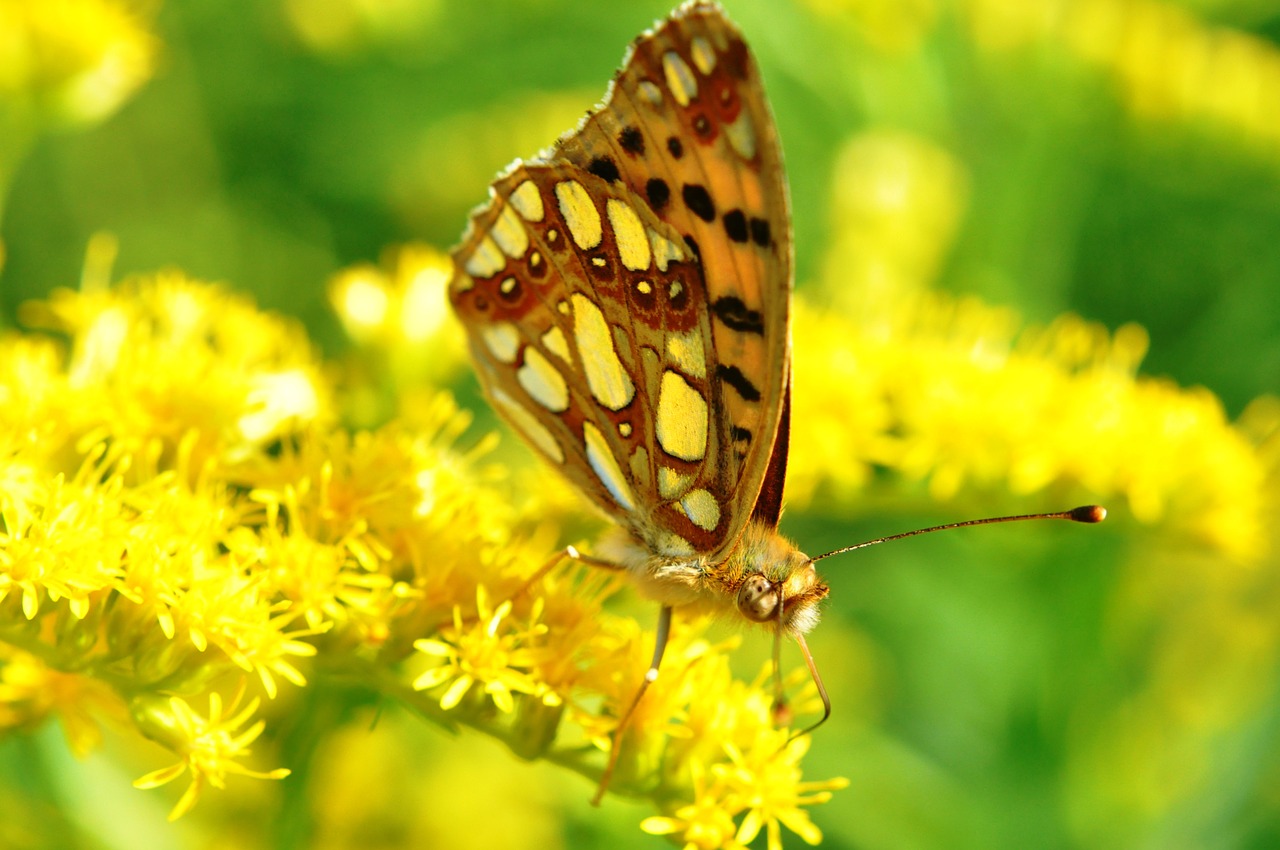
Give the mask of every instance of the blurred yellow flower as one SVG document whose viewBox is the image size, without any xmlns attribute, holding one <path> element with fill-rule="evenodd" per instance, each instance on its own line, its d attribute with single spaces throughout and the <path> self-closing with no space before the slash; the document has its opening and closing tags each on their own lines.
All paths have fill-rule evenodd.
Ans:
<svg viewBox="0 0 1280 850">
<path fill-rule="evenodd" d="M 1274 106 L 1274 93 L 1280 85 L 1280 53 L 1274 44 L 1248 33 L 1206 23 L 1181 4 L 1156 0 L 962 0 L 957 4 L 966 17 L 977 45 L 994 52 L 1054 43 L 1085 64 L 1098 69 L 1113 78 L 1122 101 L 1136 117 L 1146 120 L 1175 121 L 1194 126 L 1202 123 L 1257 149 L 1262 155 L 1273 156 L 1275 143 L 1280 137 L 1280 119 Z"/>
<path fill-rule="evenodd" d="M 282 0 L 281 4 L 287 20 L 299 40 L 316 52 L 329 55 L 347 55 L 372 46 L 391 45 L 412 40 L 437 22 L 442 8 L 441 0 Z"/>
<path fill-rule="evenodd" d="M 796 321 L 807 330 L 796 342 L 795 441 L 817 450 L 792 453 L 790 492 L 792 499 L 804 504 L 821 484 L 855 499 L 874 468 L 890 468 L 907 480 L 926 480 L 932 498 L 950 501 L 962 490 L 1018 496 L 1052 491 L 1056 501 L 1124 501 L 1135 518 L 1146 524 L 1164 523 L 1216 549 L 1244 558 L 1257 557 L 1268 545 L 1262 505 L 1262 479 L 1252 445 L 1228 421 L 1219 401 L 1205 390 L 1184 388 L 1135 374 L 1146 347 L 1145 332 L 1131 325 L 1109 335 L 1103 328 L 1067 315 L 1047 327 L 1018 329 L 1009 311 L 938 294 L 899 299 L 888 314 L 820 312 L 800 301 Z"/>
<path fill-rule="evenodd" d="M 74 754 L 83 757 L 98 747 L 102 741 L 102 724 L 105 720 L 115 732 L 127 723 L 128 710 L 118 695 L 105 683 L 76 673 L 64 673 L 51 668 L 31 654 L 0 644 L 0 729 L 33 728 L 52 717 L 61 723 L 69 747 Z"/>
<path fill-rule="evenodd" d="M 879 51 L 891 54 L 916 52 L 938 21 L 941 4 L 938 0 L 804 0 L 805 5 L 824 18 L 848 22 L 867 43 Z"/>
<path fill-rule="evenodd" d="M 458 374 L 465 360 L 462 330 L 447 317 L 445 289 L 452 267 L 448 255 L 427 245 L 411 244 L 388 250 L 382 265 L 360 264 L 343 269 L 328 283 L 329 300 L 349 337 L 357 344 L 356 357 L 347 385 L 353 393 L 364 391 L 350 403 L 358 406 L 347 412 L 365 423 L 387 418 L 381 406 L 385 397 L 402 398 L 414 393 L 425 384 L 437 386 Z M 389 379 L 392 385 L 384 395 L 370 395 L 367 388 Z"/>
<path fill-rule="evenodd" d="M 113 112 L 151 76 L 159 46 L 147 27 L 147 9 L 143 4 L 121 0 L 0 0 L 0 126 L 60 125 L 97 121 Z"/>
</svg>

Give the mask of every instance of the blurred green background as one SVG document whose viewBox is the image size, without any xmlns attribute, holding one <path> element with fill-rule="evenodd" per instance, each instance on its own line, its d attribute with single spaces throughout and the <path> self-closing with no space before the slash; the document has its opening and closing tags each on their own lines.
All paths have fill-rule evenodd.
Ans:
<svg viewBox="0 0 1280 850">
<path fill-rule="evenodd" d="M 1144 373 L 1210 389 L 1234 419 L 1254 398 L 1280 389 L 1280 3 L 1256 0 L 1143 3 L 1117 0 L 730 0 L 725 5 L 755 50 L 777 118 L 791 184 L 799 292 L 830 292 L 860 246 L 835 233 L 851 185 L 834 177 L 852 141 L 868 138 L 908 139 L 945 158 L 946 210 L 914 229 L 922 284 L 1010 306 L 1035 323 L 1072 311 L 1111 328 L 1135 321 L 1151 333 Z M 252 293 L 266 307 L 299 317 L 330 356 L 347 346 L 329 306 L 325 283 L 345 265 L 376 260 L 389 245 L 414 240 L 450 247 L 494 174 L 515 157 L 535 154 L 599 100 L 630 39 L 670 9 L 661 1 L 620 4 L 541 0 L 465 4 L 428 0 L 175 0 L 155 9 L 154 31 L 161 45 L 155 76 L 115 114 L 95 126 L 39 133 L 4 177 L 0 322 L 15 325 L 20 303 L 78 281 L 89 236 L 105 229 L 119 238 L 115 277 L 169 266 Z M 836 703 L 835 719 L 815 736 L 806 775 L 851 777 L 853 786 L 813 812 L 830 848 L 1012 847 L 1261 848 L 1280 846 L 1280 707 L 1273 681 L 1280 639 L 1263 629 L 1252 637 L 1248 681 L 1227 680 L 1217 714 L 1157 729 L 1139 722 L 1150 701 L 1181 696 L 1142 690 L 1159 636 L 1185 628 L 1187 655 L 1160 663 L 1236 671 L 1235 645 L 1195 642 L 1203 618 L 1238 616 L 1234 609 L 1195 610 L 1195 588 L 1173 605 L 1150 603 L 1151 576 L 1133 563 L 1175 571 L 1191 559 L 1212 576 L 1214 552 L 1186 550 L 1176 531 L 1139 526 L 1120 506 L 1111 528 L 1027 527 L 921 540 L 830 563 L 831 608 L 811 643 Z M 591 811 L 586 782 L 516 761 L 475 736 L 453 742 L 393 713 L 372 732 L 358 722 L 314 757 L 311 796 L 268 830 L 275 793 L 231 803 L 211 794 L 176 830 L 151 825 L 149 847 L 286 846 L 659 846 L 635 826 L 649 811 L 617 802 Z M 166 806 L 129 787 L 104 756 L 73 764 L 50 731 L 0 743 L 1 793 L 47 820 L 28 846 L 140 846 L 120 824 L 154 824 Z M 964 514 L 964 504 L 906 514 L 859 505 L 824 504 L 789 513 L 783 528 L 811 552 Z M 1265 625 L 1279 608 L 1272 553 L 1236 602 Z M 741 668 L 749 674 L 768 648 L 747 637 Z M 1160 611 L 1131 630 L 1125 606 Z M 469 374 L 455 388 L 480 410 Z M 1275 530 L 1275 483 L 1262 510 Z"/>
</svg>

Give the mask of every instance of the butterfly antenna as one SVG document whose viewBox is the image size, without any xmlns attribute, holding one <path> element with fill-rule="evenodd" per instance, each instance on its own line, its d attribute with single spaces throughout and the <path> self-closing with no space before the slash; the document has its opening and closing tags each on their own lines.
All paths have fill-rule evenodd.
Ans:
<svg viewBox="0 0 1280 850">
<path fill-rule="evenodd" d="M 973 526 L 1022 521 L 1054 519 L 1093 524 L 1103 521 L 1107 514 L 1106 508 L 1096 505 L 1088 505 L 1075 508 L 1067 511 L 994 517 L 944 524 L 874 539 L 842 548 L 811 558 L 811 563 L 833 556 L 883 543 L 944 530 Z M 811 671 L 813 666 L 810 659 Z"/>
</svg>

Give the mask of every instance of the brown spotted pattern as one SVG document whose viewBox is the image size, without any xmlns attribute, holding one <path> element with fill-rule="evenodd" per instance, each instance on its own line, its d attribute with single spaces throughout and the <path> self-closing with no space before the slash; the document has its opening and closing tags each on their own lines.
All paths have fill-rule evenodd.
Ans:
<svg viewBox="0 0 1280 850">
<path fill-rule="evenodd" d="M 475 214 L 463 242 L 454 252 L 456 271 L 448 296 L 466 328 L 483 387 L 500 414 L 597 504 L 658 553 L 723 555 L 734 546 L 753 510 L 775 522 L 785 462 L 785 439 L 777 439 L 788 390 L 791 253 L 787 195 L 776 134 L 754 61 L 740 35 L 713 4 L 692 2 L 636 41 L 603 103 L 543 159 L 516 164 L 493 185 L 491 201 Z"/>
</svg>

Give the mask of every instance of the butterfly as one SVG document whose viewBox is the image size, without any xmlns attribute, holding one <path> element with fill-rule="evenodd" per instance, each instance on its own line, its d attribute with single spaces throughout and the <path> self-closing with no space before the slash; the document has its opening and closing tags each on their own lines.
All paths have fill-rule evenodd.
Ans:
<svg viewBox="0 0 1280 850">
<path fill-rule="evenodd" d="M 788 193 L 777 134 L 755 61 L 742 37 L 715 4 L 694 0 L 635 41 L 600 106 L 540 157 L 511 165 L 496 181 L 453 255 L 456 270 L 447 290 L 451 305 L 465 327 L 480 384 L 494 409 L 540 454 L 622 530 L 590 561 L 625 569 L 643 594 L 662 603 L 658 643 L 647 683 L 655 679 L 674 607 L 692 606 L 730 612 L 803 640 L 829 591 L 808 559 L 778 533 L 789 433 L 792 248 Z"/>
<path fill-rule="evenodd" d="M 634 42 L 600 106 L 538 158 L 513 163 L 491 186 L 489 202 L 475 211 L 454 256 L 448 299 L 465 328 L 479 381 L 491 405 L 526 442 L 617 526 L 589 558 L 570 547 L 564 554 L 598 566 L 626 571 L 640 592 L 662 604 L 651 668 L 620 721 L 595 802 L 608 785 L 626 723 L 660 667 L 674 608 L 702 608 L 766 625 L 798 641 L 829 717 L 830 704 L 805 642 L 828 590 L 809 557 L 778 532 L 789 443 L 792 253 L 788 192 L 778 137 L 754 58 L 740 34 L 714 3 L 691 0 Z"/>
</svg>

